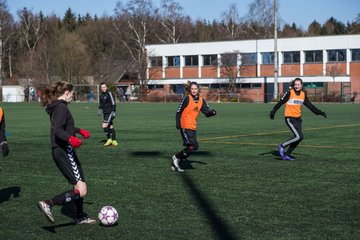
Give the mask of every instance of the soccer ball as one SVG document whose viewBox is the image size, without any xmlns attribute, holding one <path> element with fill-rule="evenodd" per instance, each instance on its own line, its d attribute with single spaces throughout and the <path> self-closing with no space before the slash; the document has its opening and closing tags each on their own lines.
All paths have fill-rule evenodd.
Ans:
<svg viewBox="0 0 360 240">
<path fill-rule="evenodd" d="M 100 211 L 98 215 L 98 218 L 101 224 L 105 226 L 109 226 L 114 225 L 117 221 L 119 216 L 117 211 L 114 207 L 110 206 L 104 206 Z"/>
</svg>

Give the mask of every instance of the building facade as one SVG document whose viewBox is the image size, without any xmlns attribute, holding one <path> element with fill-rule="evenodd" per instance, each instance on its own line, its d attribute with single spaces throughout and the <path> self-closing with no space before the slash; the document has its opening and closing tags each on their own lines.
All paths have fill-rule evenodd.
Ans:
<svg viewBox="0 0 360 240">
<path fill-rule="evenodd" d="M 149 87 L 158 94 L 183 93 L 183 84 L 188 80 L 198 82 L 207 93 L 207 97 L 232 93 L 246 100 L 259 102 L 272 100 L 274 88 L 274 40 L 269 38 L 264 40 L 253 40 L 210 42 L 171 44 L 148 45 L 146 50 L 148 59 L 147 77 Z M 336 36 L 304 37 L 296 38 L 282 38 L 277 40 L 278 58 L 278 87 L 280 97 L 288 88 L 290 81 L 297 77 L 302 78 L 309 93 L 318 101 L 326 101 L 331 100 L 360 102 L 360 99 L 356 97 L 360 90 L 360 35 L 338 35 Z"/>
</svg>

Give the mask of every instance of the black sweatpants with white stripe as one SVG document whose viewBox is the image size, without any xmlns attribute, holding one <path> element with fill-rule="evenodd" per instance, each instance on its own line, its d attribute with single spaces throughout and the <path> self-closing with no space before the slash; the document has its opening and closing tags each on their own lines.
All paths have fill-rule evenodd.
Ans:
<svg viewBox="0 0 360 240">
<path fill-rule="evenodd" d="M 71 146 L 72 145 L 68 145 L 66 150 L 60 147 L 56 147 L 52 149 L 52 153 L 53 159 L 61 172 L 64 176 L 72 185 L 76 185 L 77 182 L 81 180 L 81 181 L 85 182 L 85 180 L 82 168 L 77 156 L 76 153 Z"/>
<path fill-rule="evenodd" d="M 287 148 L 285 147 L 289 146 L 288 150 L 286 152 L 287 154 L 291 154 L 302 140 L 303 140 L 302 125 L 302 119 L 300 118 L 285 117 L 285 121 L 287 125 L 294 135 L 293 137 L 286 141 L 280 144 L 284 147 L 282 148 Z"/>
</svg>

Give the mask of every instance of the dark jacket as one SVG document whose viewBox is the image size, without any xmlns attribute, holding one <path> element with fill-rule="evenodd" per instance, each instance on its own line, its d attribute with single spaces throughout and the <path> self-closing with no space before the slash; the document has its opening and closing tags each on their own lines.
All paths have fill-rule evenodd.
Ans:
<svg viewBox="0 0 360 240">
<path fill-rule="evenodd" d="M 99 98 L 100 106 L 99 104 L 99 109 L 102 109 L 104 114 L 109 114 L 112 112 L 116 112 L 116 103 L 115 99 L 113 95 L 110 91 L 106 91 L 105 93 L 101 93 Z"/>
<path fill-rule="evenodd" d="M 50 115 L 51 127 L 51 131 L 50 135 L 52 148 L 59 147 L 66 149 L 68 145 L 68 140 L 70 136 L 75 136 L 75 133 L 79 133 L 80 129 L 75 127 L 75 123 L 73 118 L 68 108 L 67 103 L 63 100 L 57 100 L 52 103 L 47 105 L 46 112 Z"/>
</svg>

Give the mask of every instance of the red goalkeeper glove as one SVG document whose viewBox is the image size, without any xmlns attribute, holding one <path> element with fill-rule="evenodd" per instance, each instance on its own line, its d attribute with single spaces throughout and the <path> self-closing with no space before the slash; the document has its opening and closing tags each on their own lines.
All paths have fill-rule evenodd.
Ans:
<svg viewBox="0 0 360 240">
<path fill-rule="evenodd" d="M 73 136 L 70 136 L 68 142 L 69 140 L 69 142 L 73 148 L 79 148 L 81 146 L 82 142 L 81 140 Z"/>
<path fill-rule="evenodd" d="M 82 138 L 86 139 L 90 137 L 90 133 L 84 129 L 80 129 L 80 132 L 79 133 L 84 137 Z"/>
</svg>

